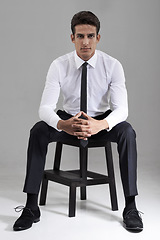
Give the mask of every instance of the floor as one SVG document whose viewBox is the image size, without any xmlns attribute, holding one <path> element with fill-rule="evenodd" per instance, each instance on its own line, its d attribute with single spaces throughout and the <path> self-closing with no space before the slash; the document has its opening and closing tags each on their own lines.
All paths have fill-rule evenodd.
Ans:
<svg viewBox="0 0 160 240">
<path fill-rule="evenodd" d="M 122 221 L 122 213 L 124 205 L 123 195 L 117 163 L 115 165 L 116 181 L 119 207 L 118 211 L 113 212 L 110 207 L 110 201 L 108 187 L 107 185 L 95 186 L 88 187 L 88 197 L 86 201 L 79 200 L 79 191 L 77 191 L 77 204 L 76 217 L 70 218 L 68 216 L 68 188 L 64 186 L 54 183 L 50 183 L 46 206 L 40 207 L 42 216 L 40 223 L 33 224 L 33 228 L 20 232 L 14 232 L 12 229 L 12 225 L 19 215 L 19 213 L 14 212 L 14 208 L 19 205 L 23 205 L 25 201 L 25 194 L 22 193 L 21 189 L 24 177 L 19 169 L 13 172 L 11 168 L 6 180 L 6 168 L 2 169 L 0 184 L 1 184 L 0 193 L 0 229 L 1 239 L 14 240 L 24 240 L 32 239 L 35 237 L 40 240 L 47 238 L 47 240 L 56 239 L 74 240 L 87 239 L 97 240 L 106 239 L 112 236 L 112 239 L 121 239 L 121 238 L 129 240 L 131 239 L 146 240 L 156 239 L 159 234 L 160 212 L 159 208 L 160 190 L 158 182 L 159 182 L 159 169 L 157 169 L 155 165 L 146 164 L 142 156 L 138 170 L 139 179 L 138 183 L 140 195 L 137 198 L 137 205 L 139 210 L 143 212 L 142 216 L 144 224 L 144 230 L 139 233 L 132 233 L 125 230 Z M 95 162 L 93 167 L 98 168 L 97 162 Z"/>
</svg>

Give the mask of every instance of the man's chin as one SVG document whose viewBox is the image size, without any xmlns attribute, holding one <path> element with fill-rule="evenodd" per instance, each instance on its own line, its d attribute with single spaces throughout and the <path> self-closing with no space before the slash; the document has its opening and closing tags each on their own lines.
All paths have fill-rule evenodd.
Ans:
<svg viewBox="0 0 160 240">
<path fill-rule="evenodd" d="M 87 51 L 82 51 L 82 50 L 78 52 L 77 53 L 77 54 L 82 60 L 87 61 L 93 56 L 95 52 L 93 53 L 94 52 L 90 52 L 92 51 L 88 49 L 88 51 L 86 50 Z"/>
<path fill-rule="evenodd" d="M 81 57 L 84 61 L 88 61 L 92 56 L 92 55 L 88 53 L 87 55 L 87 53 L 83 53 L 82 55 L 81 53 Z"/>
</svg>

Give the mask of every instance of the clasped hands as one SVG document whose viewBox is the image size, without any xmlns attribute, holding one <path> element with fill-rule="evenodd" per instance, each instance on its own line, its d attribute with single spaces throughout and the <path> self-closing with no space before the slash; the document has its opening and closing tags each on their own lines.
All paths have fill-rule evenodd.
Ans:
<svg viewBox="0 0 160 240">
<path fill-rule="evenodd" d="M 73 135 L 80 139 L 86 140 L 93 135 L 98 133 L 100 131 L 108 128 L 108 124 L 106 120 L 97 120 L 89 116 L 85 113 L 81 111 L 80 112 L 71 118 L 67 120 L 59 120 L 57 127 L 60 130 L 62 130 L 71 135 Z"/>
</svg>

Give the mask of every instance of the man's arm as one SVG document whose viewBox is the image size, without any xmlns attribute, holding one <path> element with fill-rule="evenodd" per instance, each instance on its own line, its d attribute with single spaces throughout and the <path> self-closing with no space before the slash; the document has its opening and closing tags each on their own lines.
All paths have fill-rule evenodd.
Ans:
<svg viewBox="0 0 160 240">
<path fill-rule="evenodd" d="M 120 122 L 125 121 L 128 116 L 128 105 L 127 92 L 125 84 L 125 78 L 123 68 L 120 62 L 116 60 L 116 61 L 113 68 L 111 76 L 111 80 L 109 88 L 110 94 L 110 100 L 111 108 L 112 112 L 106 117 L 106 119 L 109 125 L 109 127 L 108 131 L 109 131 Z"/>
<path fill-rule="evenodd" d="M 60 119 L 60 118 L 56 113 L 55 111 L 57 102 L 58 102 L 60 91 L 60 81 L 59 72 L 56 65 L 54 60 L 50 67 L 47 74 L 45 86 L 43 92 L 39 109 L 39 116 L 41 120 L 45 121 L 48 125 L 57 129 L 57 124 Z"/>
</svg>

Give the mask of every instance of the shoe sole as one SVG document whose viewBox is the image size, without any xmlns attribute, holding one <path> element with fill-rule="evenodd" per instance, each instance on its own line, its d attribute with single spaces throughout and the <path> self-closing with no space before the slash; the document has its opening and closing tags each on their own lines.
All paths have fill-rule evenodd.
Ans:
<svg viewBox="0 0 160 240">
<path fill-rule="evenodd" d="M 22 227 L 16 227 L 18 228 L 14 227 L 13 230 L 16 231 L 21 231 L 26 230 L 32 227 L 32 224 L 31 226 L 26 228 Z M 40 220 L 40 218 L 36 218 L 38 219 L 35 219 L 33 223 L 38 223 Z"/>
<path fill-rule="evenodd" d="M 139 227 L 132 227 L 134 228 L 128 227 L 126 226 L 125 222 L 123 222 L 124 228 L 129 231 L 138 232 L 144 231 L 143 230 L 143 228 Z"/>
<path fill-rule="evenodd" d="M 40 218 L 36 218 L 38 219 L 35 219 L 33 223 L 36 223 L 40 221 Z"/>
</svg>

